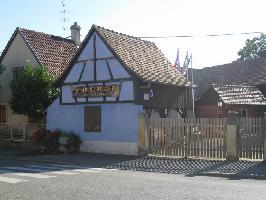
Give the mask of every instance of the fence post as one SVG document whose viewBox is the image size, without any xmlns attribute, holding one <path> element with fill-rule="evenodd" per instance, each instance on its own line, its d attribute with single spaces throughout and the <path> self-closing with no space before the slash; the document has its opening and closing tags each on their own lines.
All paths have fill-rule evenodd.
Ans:
<svg viewBox="0 0 266 200">
<path fill-rule="evenodd" d="M 145 155 L 146 153 L 146 149 L 148 145 L 147 143 L 148 141 L 147 142 L 146 123 L 146 115 L 143 113 L 139 113 L 138 118 L 138 139 L 137 143 L 138 141 L 137 147 L 138 145 L 138 155 Z"/>
<path fill-rule="evenodd" d="M 10 126 L 10 138 L 11 144 L 13 141 L 13 128 L 11 124 Z"/>
<path fill-rule="evenodd" d="M 266 112 L 264 112 L 263 123 L 263 162 L 266 162 Z"/>
<path fill-rule="evenodd" d="M 239 160 L 239 154 L 238 156 L 239 146 L 239 119 L 238 114 L 237 112 L 229 111 L 227 117 L 227 153 L 226 160 L 229 160 L 234 161 Z"/>
<path fill-rule="evenodd" d="M 27 125 L 23 124 L 23 141 L 25 144 L 26 140 L 26 126 Z"/>
</svg>

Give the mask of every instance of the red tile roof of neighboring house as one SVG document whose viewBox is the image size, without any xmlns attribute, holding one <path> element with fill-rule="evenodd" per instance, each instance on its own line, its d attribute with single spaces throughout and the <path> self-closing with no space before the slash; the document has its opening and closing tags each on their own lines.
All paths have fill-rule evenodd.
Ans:
<svg viewBox="0 0 266 200">
<path fill-rule="evenodd" d="M 193 76 L 194 82 L 192 82 L 198 86 L 195 90 L 195 94 L 196 98 L 200 97 L 201 95 L 211 87 L 211 84 L 240 84 L 259 85 L 266 84 L 266 58 L 260 58 L 262 59 L 257 59 L 245 61 L 239 62 L 241 61 L 236 61 L 231 63 L 210 67 L 206 67 L 202 69 L 193 69 Z M 191 80 L 191 69 L 189 69 L 189 80 Z"/>
<path fill-rule="evenodd" d="M 236 85 L 216 84 L 212 84 L 213 89 L 215 90 L 221 99 L 225 104 L 229 104 L 248 105 L 266 105 L 266 99 L 258 89 L 256 86 L 248 85 Z"/>
<path fill-rule="evenodd" d="M 69 64 L 72 58 L 76 52 L 78 48 L 72 40 L 44 33 L 26 29 L 22 28 L 17 28 L 7 45 L 1 56 L 0 61 L 2 60 L 9 46 L 12 42 L 17 33 L 21 33 L 21 34 L 36 58 L 40 64 L 45 66 L 52 75 L 56 78 L 61 75 L 61 74 Z"/>
</svg>

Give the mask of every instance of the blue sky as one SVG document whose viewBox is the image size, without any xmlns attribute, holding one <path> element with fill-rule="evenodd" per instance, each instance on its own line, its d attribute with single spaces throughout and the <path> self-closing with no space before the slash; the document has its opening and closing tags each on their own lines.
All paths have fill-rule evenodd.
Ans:
<svg viewBox="0 0 266 200">
<path fill-rule="evenodd" d="M 92 24 L 103 26 L 116 31 L 135 36 L 157 36 L 180 35 L 195 35 L 198 37 L 190 38 L 152 39 L 147 39 L 156 43 L 157 45 L 171 62 L 174 62 L 176 53 L 178 47 L 180 50 L 180 60 L 185 57 L 186 50 L 193 54 L 193 67 L 198 68 L 226 63 L 237 59 L 237 51 L 243 46 L 246 39 L 251 38 L 258 35 L 240 35 L 237 33 L 258 31 L 261 32 L 266 32 L 265 17 L 264 12 L 265 4 L 263 0 L 244 0 L 240 1 L 236 0 L 203 0 L 199 1 L 195 0 L 90 0 L 64 0 L 68 21 L 63 24 L 62 4 L 62 0 L 10 0 L 1 2 L 1 8 L 0 17 L 1 21 L 0 38 L 0 51 L 2 51 L 14 31 L 16 27 L 21 27 L 65 37 L 70 35 L 69 27 L 76 21 L 82 27 L 81 31 L 82 37 L 85 37 Z M 203 37 L 204 34 L 220 34 L 222 33 L 233 33 L 237 34 L 233 36 L 213 37 Z M 62 30 L 65 25 L 66 31 Z"/>
</svg>

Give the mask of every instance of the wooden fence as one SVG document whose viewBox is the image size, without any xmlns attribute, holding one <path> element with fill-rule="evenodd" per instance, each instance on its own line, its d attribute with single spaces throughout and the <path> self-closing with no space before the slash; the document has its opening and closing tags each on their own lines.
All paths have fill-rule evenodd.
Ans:
<svg viewBox="0 0 266 200">
<path fill-rule="evenodd" d="M 264 144 L 263 135 L 263 118 L 240 118 L 239 123 L 239 156 L 240 158 L 251 159 L 263 159 L 263 148 Z"/>
<path fill-rule="evenodd" d="M 173 156 L 193 156 L 207 158 L 226 158 L 227 144 L 226 140 L 227 133 L 226 129 L 227 125 L 227 118 L 160 118 L 158 119 L 146 119 L 146 135 L 148 148 L 147 149 L 150 154 Z M 238 151 L 239 153 L 239 158 L 250 159 L 263 159 L 263 118 L 239 118 L 239 132 L 237 140 Z"/>
<path fill-rule="evenodd" d="M 225 118 L 177 118 L 162 118 L 160 119 L 147 119 L 147 129 L 148 149 L 149 153 L 154 154 L 176 156 L 192 156 L 203 157 L 220 158 L 224 158 L 226 153 L 225 130 Z"/>
<path fill-rule="evenodd" d="M 0 124 L 0 140 L 5 140 L 9 141 L 20 142 L 31 141 L 32 139 L 32 133 L 37 130 L 41 128 L 45 128 L 45 124 L 10 124 L 6 123 L 4 124 Z"/>
</svg>

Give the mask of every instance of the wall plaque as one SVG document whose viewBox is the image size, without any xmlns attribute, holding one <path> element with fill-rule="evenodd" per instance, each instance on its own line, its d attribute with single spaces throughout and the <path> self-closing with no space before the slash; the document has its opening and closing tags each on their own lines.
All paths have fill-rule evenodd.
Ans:
<svg viewBox="0 0 266 200">
<path fill-rule="evenodd" d="M 113 84 L 111 85 L 102 85 L 84 86 L 77 86 L 72 88 L 72 91 L 73 97 L 79 98 L 92 97 L 118 97 L 120 93 L 120 85 L 118 84 Z"/>
</svg>

